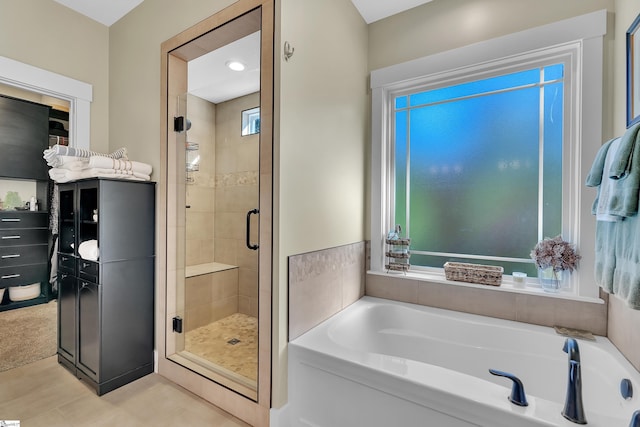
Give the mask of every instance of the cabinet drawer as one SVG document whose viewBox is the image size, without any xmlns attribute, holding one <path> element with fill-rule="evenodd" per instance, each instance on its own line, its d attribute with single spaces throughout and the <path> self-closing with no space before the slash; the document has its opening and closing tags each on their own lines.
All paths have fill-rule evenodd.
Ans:
<svg viewBox="0 0 640 427">
<path fill-rule="evenodd" d="M 48 255 L 48 247 L 45 243 L 40 245 L 18 246 L 10 246 L 0 247 L 0 268 L 5 267 L 11 267 L 21 265 L 46 263 Z"/>
<path fill-rule="evenodd" d="M 11 246 L 18 246 L 47 243 L 48 239 L 48 228 L 35 228 L 33 229 L 0 229 L 0 247 Z"/>
<path fill-rule="evenodd" d="M 30 228 L 48 228 L 48 213 L 43 211 L 44 212 L 0 212 L 0 229 Z"/>
<path fill-rule="evenodd" d="M 62 254 L 58 253 L 58 269 L 65 272 L 69 274 L 75 275 L 76 263 L 76 257 L 68 254 Z"/>
<path fill-rule="evenodd" d="M 78 259 L 78 263 L 79 277 L 82 279 L 88 280 L 94 283 L 98 283 L 99 271 L 99 263 L 82 259 Z"/>
<path fill-rule="evenodd" d="M 8 267 L 0 268 L 0 288 L 2 287 L 24 285 L 40 282 L 48 282 L 47 264 L 34 265 L 13 267 Z"/>
</svg>

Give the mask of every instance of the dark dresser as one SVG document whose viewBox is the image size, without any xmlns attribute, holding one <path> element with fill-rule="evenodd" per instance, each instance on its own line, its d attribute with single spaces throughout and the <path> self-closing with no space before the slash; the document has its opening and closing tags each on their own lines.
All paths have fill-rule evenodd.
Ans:
<svg viewBox="0 0 640 427">
<path fill-rule="evenodd" d="M 141 377 L 153 372 L 154 320 L 155 205 L 155 183 L 105 179 L 87 179 L 59 185 L 58 297 L 59 321 L 58 361 L 75 375 L 89 384 L 101 395 Z"/>
<path fill-rule="evenodd" d="M 8 287 L 40 283 L 40 295 L 33 299 L 10 302 L 0 306 L 0 311 L 37 304 L 49 301 L 48 234 L 48 212 L 14 211 L 6 212 L 0 211 L 0 288 L 5 288 L 8 293 Z M 8 302 L 8 295 L 3 296 Z"/>
</svg>

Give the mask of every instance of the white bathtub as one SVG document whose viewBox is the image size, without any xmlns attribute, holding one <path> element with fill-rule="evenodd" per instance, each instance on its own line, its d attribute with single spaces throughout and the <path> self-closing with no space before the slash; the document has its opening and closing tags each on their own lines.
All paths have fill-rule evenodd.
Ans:
<svg viewBox="0 0 640 427">
<path fill-rule="evenodd" d="M 549 328 L 368 297 L 364 297 L 343 311 L 289 343 L 289 393 L 288 416 L 291 426 L 344 427 L 431 426 L 435 427 L 482 426 L 492 427 L 577 426 L 560 415 L 564 405 L 568 371 L 568 355 L 562 351 L 565 338 Z M 578 340 L 580 348 L 584 406 L 589 427 L 627 427 L 634 411 L 640 408 L 640 375 L 606 338 L 598 337 L 595 341 Z M 489 368 L 510 372 L 519 377 L 524 384 L 529 406 L 521 407 L 508 402 L 512 381 L 489 374 Z M 622 378 L 630 379 L 636 392 L 633 398 L 625 401 L 619 392 Z"/>
</svg>

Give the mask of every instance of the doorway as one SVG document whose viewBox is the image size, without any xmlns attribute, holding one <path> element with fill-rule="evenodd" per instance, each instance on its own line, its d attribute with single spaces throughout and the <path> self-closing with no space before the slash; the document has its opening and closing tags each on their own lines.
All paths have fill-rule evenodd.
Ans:
<svg viewBox="0 0 640 427">
<path fill-rule="evenodd" d="M 159 232 L 166 236 L 166 246 L 158 248 L 167 256 L 163 275 L 167 287 L 159 308 L 166 323 L 158 335 L 164 345 L 159 345 L 159 373 L 178 383 L 198 384 L 187 388 L 251 424 L 260 425 L 267 419 L 270 402 L 271 291 L 272 120 L 273 100 L 273 1 L 241 0 L 163 44 L 163 118 L 163 175 L 161 189 L 166 221 Z M 232 61 L 241 62 L 241 71 L 229 71 Z"/>
</svg>

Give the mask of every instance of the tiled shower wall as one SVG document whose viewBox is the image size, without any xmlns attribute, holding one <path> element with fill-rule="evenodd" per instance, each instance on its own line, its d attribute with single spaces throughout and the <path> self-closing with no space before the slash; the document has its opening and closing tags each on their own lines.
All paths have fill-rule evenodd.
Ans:
<svg viewBox="0 0 640 427">
<path fill-rule="evenodd" d="M 225 270 L 186 278 L 185 307 L 185 333 L 238 312 L 238 268 Z"/>
<path fill-rule="evenodd" d="M 246 222 L 247 212 L 258 207 L 259 203 L 258 179 L 259 161 L 259 134 L 241 136 L 241 111 L 259 106 L 259 92 L 217 104 L 216 116 L 215 211 L 214 245 L 215 261 L 238 266 L 238 312 L 256 317 L 258 313 L 258 252 L 247 248 L 246 243 Z M 257 215 L 252 215 L 250 243 L 255 244 L 258 240 Z"/>
<path fill-rule="evenodd" d="M 186 140 L 199 144 L 199 170 L 188 174 L 194 180 L 186 185 L 186 203 L 189 207 L 186 211 L 186 265 L 190 266 L 210 263 L 214 261 L 235 266 L 232 272 L 214 273 L 186 279 L 185 309 L 188 313 L 186 329 L 189 330 L 237 312 L 257 317 L 258 307 L 258 285 L 257 252 L 247 249 L 245 242 L 247 211 L 258 207 L 258 163 L 259 135 L 241 136 L 241 111 L 258 106 L 260 94 L 256 93 L 218 104 L 214 104 L 188 94 L 187 112 L 192 124 Z M 253 216 L 251 242 L 258 242 L 257 217 Z"/>
<path fill-rule="evenodd" d="M 216 136 L 215 131 L 216 105 L 192 95 L 188 95 L 187 102 L 188 117 L 192 123 L 192 127 L 187 133 L 187 141 L 198 143 L 200 148 L 197 153 L 200 157 L 199 171 L 190 173 L 193 182 L 186 185 L 186 203 L 189 207 L 186 211 L 186 266 L 192 266 L 212 262 L 214 254 L 214 224 L 212 220 L 214 213 L 215 185 L 215 156 Z"/>
</svg>

